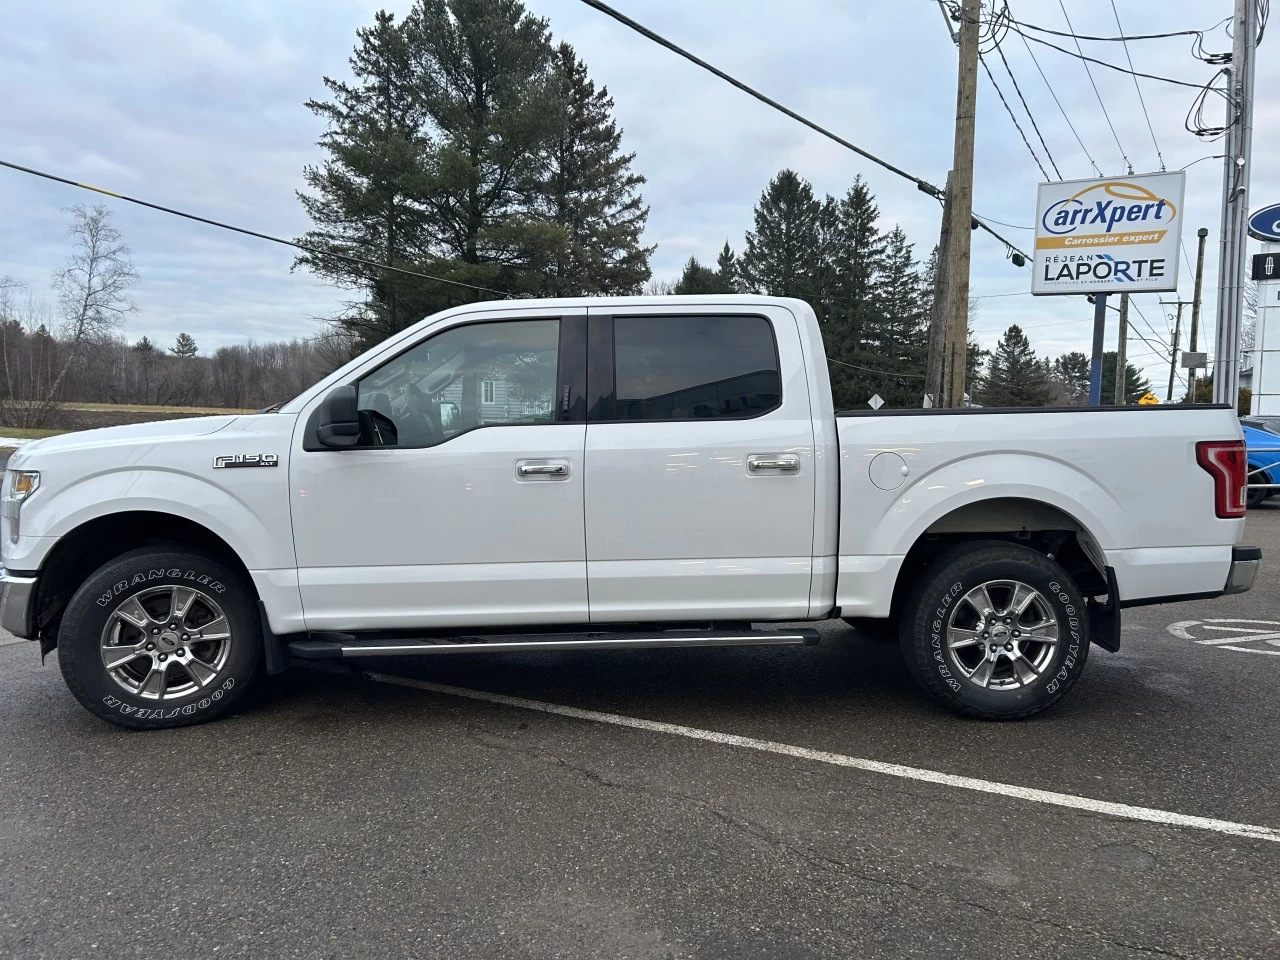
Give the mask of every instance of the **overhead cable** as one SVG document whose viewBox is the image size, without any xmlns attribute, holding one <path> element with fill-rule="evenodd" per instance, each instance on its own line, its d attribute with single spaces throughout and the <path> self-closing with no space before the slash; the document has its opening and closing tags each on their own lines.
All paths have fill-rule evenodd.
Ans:
<svg viewBox="0 0 1280 960">
<path fill-rule="evenodd" d="M 1037 122 L 1015 77 L 1001 46 L 997 46 L 997 51 L 1008 75 L 1020 100 L 1045 153 L 1059 180 L 1064 179 L 1049 149 Z"/>
<path fill-rule="evenodd" d="M 1166 167 L 1159 147 L 1152 123 L 1136 74 L 1132 78 L 1149 131 L 1157 156 L 1161 172 L 1165 171 Z M 1124 50 L 1131 72 L 1135 70 L 1127 40 L 1122 37 Z M 1123 32 L 1115 2 L 1115 0 L 1111 0 L 1111 5 L 1118 29 Z"/>
<path fill-rule="evenodd" d="M 478 285 L 431 275 L 420 271 L 381 263 L 352 255 L 326 250 L 193 214 L 108 190 L 0 159 L 0 166 L 67 185 L 87 190 L 179 217 L 249 236 L 302 250 L 317 256 L 330 257 L 374 268 L 418 277 L 432 281 L 494 294 L 503 298 L 510 298 L 512 294 Z"/>
<path fill-rule="evenodd" d="M 1119 139 L 1106 107 L 1088 64 L 1088 60 L 1084 55 L 1079 40 L 1074 34 L 1074 28 L 1071 22 L 1065 6 L 1064 0 L 1059 0 L 1059 4 L 1069 28 L 1072 32 L 1075 45 L 1080 56 L 1084 61 L 1084 67 L 1109 128 L 1116 143 L 1128 172 L 1132 173 L 1132 165 Z"/>
<path fill-rule="evenodd" d="M 1072 57 L 1119 72 L 1175 85 L 1198 89 L 1202 86 L 1201 84 L 1129 69 L 1113 63 L 1084 55 L 1082 51 L 1075 52 L 1042 39 L 1022 32 L 1015 27 L 1014 31 L 1027 39 Z"/>
<path fill-rule="evenodd" d="M 1017 131 L 1040 171 L 1046 181 L 1051 179 L 1049 175 L 1028 139 L 1011 107 L 1006 99 L 989 67 L 986 58 L 980 55 L 979 59 L 991 83 Z"/>
<path fill-rule="evenodd" d="M 747 94 L 829 139 L 916 185 L 919 190 L 941 201 L 945 198 L 945 191 L 925 179 L 917 177 L 840 136 L 741 81 L 629 17 L 600 0 L 581 0 L 586 4 L 654 42 L 693 63 Z M 1008 240 L 979 219 L 975 218 L 977 225 L 1002 243 L 1010 253 L 1018 253 L 1029 265 L 1031 257 L 1019 250 Z"/>
<path fill-rule="evenodd" d="M 1025 34 L 1018 32 L 1018 34 L 1051 95 L 1061 114 L 1095 172 L 1101 177 L 1102 172 L 1092 157 L 1058 97 L 1053 85 L 1049 82 Z M 1005 11 L 1009 11 L 1006 3 Z"/>
</svg>

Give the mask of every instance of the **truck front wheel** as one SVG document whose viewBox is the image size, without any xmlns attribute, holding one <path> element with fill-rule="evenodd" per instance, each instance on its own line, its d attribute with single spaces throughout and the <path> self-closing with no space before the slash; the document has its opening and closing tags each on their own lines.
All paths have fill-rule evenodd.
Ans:
<svg viewBox="0 0 1280 960">
<path fill-rule="evenodd" d="M 1064 568 L 1045 556 L 1019 544 L 987 541 L 957 547 L 942 555 L 925 573 L 924 581 L 909 604 L 901 640 L 904 657 L 913 676 L 932 695 L 956 713 L 984 719 L 1018 719 L 1038 713 L 1059 700 L 1076 681 L 1085 664 L 1089 648 L 1088 623 L 1084 598 Z"/>
<path fill-rule="evenodd" d="M 60 669 L 71 692 L 91 713 L 114 724 L 133 729 L 157 729 L 193 724 L 223 716 L 242 700 L 259 672 L 262 648 L 252 586 L 225 565 L 198 553 L 162 548 L 142 548 L 123 555 L 100 568 L 75 592 L 64 613 L 59 630 L 58 652 Z"/>
</svg>

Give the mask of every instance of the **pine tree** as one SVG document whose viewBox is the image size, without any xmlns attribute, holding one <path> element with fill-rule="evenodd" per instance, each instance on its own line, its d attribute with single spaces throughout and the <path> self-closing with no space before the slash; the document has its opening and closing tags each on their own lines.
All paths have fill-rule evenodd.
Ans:
<svg viewBox="0 0 1280 960">
<path fill-rule="evenodd" d="M 1037 358 L 1021 328 L 1015 324 L 1008 327 L 991 357 L 988 371 L 982 383 L 981 399 L 984 406 L 1006 407 L 1043 406 L 1049 402 L 1050 394 L 1043 366 Z"/>
<path fill-rule="evenodd" d="M 175 339 L 173 347 L 171 347 L 169 352 L 181 359 L 189 359 L 195 357 L 198 351 L 196 341 L 188 334 L 184 332 L 180 332 Z"/>
<path fill-rule="evenodd" d="M 1101 385 L 1101 400 L 1103 404 L 1111 404 L 1115 395 L 1117 354 L 1114 350 L 1103 353 Z M 1125 391 L 1125 404 L 1136 404 L 1137 400 L 1151 389 L 1151 384 L 1133 364 L 1126 362 Z"/>
<path fill-rule="evenodd" d="M 878 228 L 879 211 L 868 185 L 858 176 L 844 198 L 838 202 L 835 247 L 829 252 L 834 258 L 836 287 L 833 293 L 837 302 L 833 316 L 842 317 L 854 327 L 853 335 L 860 342 L 869 331 L 862 329 L 872 321 L 879 274 L 884 268 L 887 241 Z"/>
<path fill-rule="evenodd" d="M 508 293 L 537 291 L 543 283 L 540 273 L 553 263 L 563 235 L 530 209 L 544 187 L 548 149 L 564 128 L 561 90 L 551 68 L 552 52 L 547 22 L 528 13 L 520 0 L 420 0 L 405 20 L 403 35 L 415 58 L 414 96 L 432 133 L 419 195 L 425 206 L 427 234 L 448 278 Z M 478 299 L 475 292 L 455 289 L 443 296 L 444 303 Z"/>
<path fill-rule="evenodd" d="M 739 261 L 727 240 L 717 258 L 717 277 L 721 289 L 715 292 L 733 293 L 738 292 L 740 267 Z"/>
<path fill-rule="evenodd" d="M 718 272 L 704 265 L 693 256 L 686 262 L 682 275 L 672 291 L 675 294 L 708 294 L 724 292 L 721 288 L 720 278 Z"/>
<path fill-rule="evenodd" d="M 142 395 L 141 399 L 143 403 L 152 403 L 152 384 L 156 367 L 160 360 L 161 355 L 151 340 L 144 335 L 133 345 L 132 349 L 136 358 L 141 381 Z"/>
<path fill-rule="evenodd" d="M 817 226 L 820 204 L 814 197 L 811 185 L 793 171 L 784 168 L 769 184 L 754 210 L 754 230 L 747 233 L 745 249 L 740 262 L 740 275 L 747 290 L 774 296 L 807 297 L 812 291 L 817 265 L 816 260 Z"/>
<path fill-rule="evenodd" d="M 355 305 L 346 319 L 350 328 L 358 331 L 363 346 L 376 342 L 419 318 L 422 281 L 389 271 L 381 271 L 325 255 L 328 250 L 395 266 L 423 269 L 430 260 L 423 211 L 416 199 L 421 193 L 429 140 L 423 129 L 424 116 L 416 96 L 413 53 L 393 15 L 380 10 L 372 27 L 357 30 L 357 44 L 350 61 L 354 83 L 323 77 L 332 101 L 310 100 L 305 105 L 329 124 L 317 143 L 328 155 L 321 165 L 304 167 L 304 179 L 312 192 L 297 195 L 316 227 L 298 239 L 321 252 L 299 255 L 294 265 L 304 265 L 341 286 L 366 290 L 370 306 Z"/>
<path fill-rule="evenodd" d="M 1082 405 L 1088 401 L 1090 378 L 1090 359 L 1083 352 L 1073 351 L 1062 355 L 1054 360 L 1049 376 L 1059 386 L 1061 395 L 1058 401 L 1068 405 Z"/>
<path fill-rule="evenodd" d="M 648 261 L 653 248 L 640 246 L 640 238 L 649 213 L 637 191 L 645 179 L 629 170 L 635 154 L 621 152 L 621 134 L 612 117 L 614 104 L 605 87 L 598 90 L 589 78 L 586 67 L 568 43 L 561 43 L 554 52 L 553 69 L 563 119 L 550 144 L 550 166 L 546 187 L 549 220 L 563 231 L 548 271 L 548 293 L 557 295 L 638 293 L 650 274 Z"/>
<path fill-rule="evenodd" d="M 427 313 L 457 304 L 507 294 L 538 293 L 565 294 L 638 292 L 649 275 L 650 248 L 639 245 L 648 212 L 637 190 L 644 180 L 630 169 L 634 155 L 622 153 L 608 91 L 596 88 L 569 45 L 553 49 L 546 21 L 529 14 L 520 0 L 418 0 L 401 24 L 379 12 L 372 27 L 359 30 L 350 83 L 324 79 L 332 99 L 307 103 L 329 126 L 319 143 L 327 154 L 322 166 L 304 171 L 311 191 L 300 197 L 316 228 L 301 239 L 321 252 L 303 254 L 297 262 L 360 294 L 340 321 L 360 347 L 375 343 Z M 462 286 L 350 264 L 327 254 L 333 251 L 427 273 Z"/>
<path fill-rule="evenodd" d="M 898 226 L 887 237 L 879 273 L 872 289 L 873 300 L 866 315 L 873 320 L 865 329 L 866 347 L 874 357 L 875 367 L 887 373 L 877 391 L 890 407 L 914 407 L 920 404 L 928 348 L 927 319 L 924 309 L 923 281 L 904 231 Z"/>
<path fill-rule="evenodd" d="M 838 201 L 828 198 L 820 219 L 820 265 L 817 270 L 821 289 L 820 315 L 828 355 L 837 362 L 832 367 L 832 383 L 838 406 L 861 406 L 875 392 L 895 406 L 918 405 L 921 379 L 909 389 L 896 368 L 886 377 L 881 351 L 892 338 L 892 332 L 882 329 L 881 283 L 886 266 L 886 240 L 878 226 L 879 210 L 867 185 L 859 176 L 843 198 Z"/>
</svg>

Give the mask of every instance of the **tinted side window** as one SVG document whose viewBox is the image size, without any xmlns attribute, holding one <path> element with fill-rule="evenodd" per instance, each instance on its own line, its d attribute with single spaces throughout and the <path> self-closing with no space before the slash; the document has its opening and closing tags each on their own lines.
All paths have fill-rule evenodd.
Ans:
<svg viewBox="0 0 1280 960">
<path fill-rule="evenodd" d="M 363 446 L 425 447 L 435 445 L 461 432 L 482 426 L 554 423 L 559 333 L 558 319 L 474 323 L 449 329 L 412 347 L 358 381 L 358 404 Z"/>
<path fill-rule="evenodd" d="M 767 412 L 781 403 L 781 382 L 775 341 L 769 321 L 760 316 L 678 316 L 670 317 L 614 317 L 616 420 L 681 420 L 751 418 Z"/>
</svg>

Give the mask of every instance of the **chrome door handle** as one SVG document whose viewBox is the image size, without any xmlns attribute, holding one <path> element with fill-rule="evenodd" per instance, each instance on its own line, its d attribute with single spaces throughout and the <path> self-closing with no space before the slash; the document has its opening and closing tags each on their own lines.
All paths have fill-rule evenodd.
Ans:
<svg viewBox="0 0 1280 960">
<path fill-rule="evenodd" d="M 787 454 L 785 455 L 752 455 L 747 457 L 747 465 L 749 472 L 756 473 L 767 471 L 775 471 L 787 473 L 797 473 L 800 468 L 800 459 L 797 455 Z"/>
<path fill-rule="evenodd" d="M 561 460 L 521 460 L 516 463 L 517 477 L 522 478 L 530 478 L 565 479 L 569 474 L 569 465 L 567 461 Z"/>
</svg>

